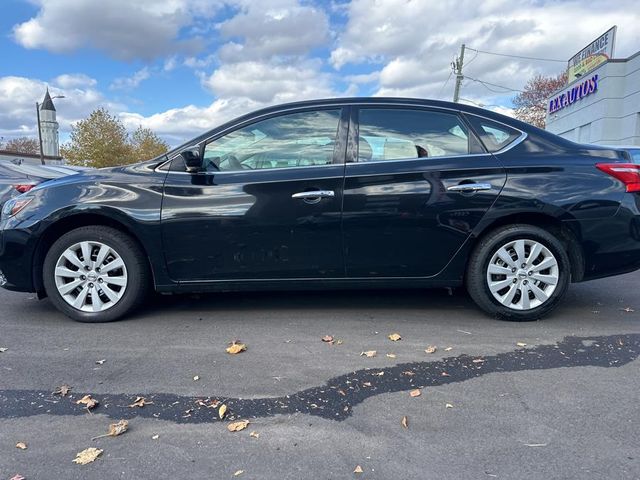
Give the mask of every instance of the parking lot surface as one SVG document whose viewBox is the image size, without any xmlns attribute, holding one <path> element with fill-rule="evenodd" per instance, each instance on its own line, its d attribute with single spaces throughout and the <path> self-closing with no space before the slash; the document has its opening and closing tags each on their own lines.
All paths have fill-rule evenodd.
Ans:
<svg viewBox="0 0 640 480">
<path fill-rule="evenodd" d="M 572 286 L 564 303 L 546 320 L 522 324 L 497 321 L 482 315 L 463 290 L 216 294 L 197 296 L 156 297 L 128 320 L 107 324 L 77 324 L 54 310 L 48 300 L 38 301 L 31 295 L 0 291 L 0 349 L 0 409 L 0 480 L 19 474 L 29 479 L 157 478 L 390 479 L 524 479 L 577 478 L 640 479 L 640 272 Z M 91 446 L 103 450 L 94 462 L 82 466 L 72 462 L 77 453 Z M 129 422 L 126 433 L 94 439 L 122 418 Z M 246 351 L 231 356 L 225 350 L 234 339 L 247 345 Z M 76 401 L 88 394 L 100 403 L 90 411 Z M 237 420 L 249 420 L 248 428 L 232 433 L 227 427 Z M 72 388 L 66 396 L 52 393 L 65 384 Z M 137 397 L 144 397 L 148 404 L 130 408 Z M 393 342 L 388 337 L 396 332 L 402 339 Z M 227 408 L 221 421 L 220 406 Z M 334 342 L 321 341 L 328 334 Z M 22 441 L 28 448 L 15 448 Z"/>
</svg>

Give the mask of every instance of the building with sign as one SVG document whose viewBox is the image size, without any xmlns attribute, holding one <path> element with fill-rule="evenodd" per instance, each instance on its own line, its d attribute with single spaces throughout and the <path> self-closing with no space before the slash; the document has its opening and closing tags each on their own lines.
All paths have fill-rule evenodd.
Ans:
<svg viewBox="0 0 640 480">
<path fill-rule="evenodd" d="M 640 145 L 640 52 L 625 59 L 609 59 L 589 71 L 586 70 L 562 89 L 554 93 L 547 101 L 546 130 L 576 142 L 609 145 Z"/>
</svg>

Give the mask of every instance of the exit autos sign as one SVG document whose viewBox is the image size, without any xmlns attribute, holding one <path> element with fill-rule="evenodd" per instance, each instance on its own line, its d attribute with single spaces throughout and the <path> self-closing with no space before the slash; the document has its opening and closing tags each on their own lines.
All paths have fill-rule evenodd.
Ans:
<svg viewBox="0 0 640 480">
<path fill-rule="evenodd" d="M 549 113 L 555 113 L 597 91 L 598 85 L 598 76 L 597 74 L 566 91 L 551 99 L 549 103 Z"/>
</svg>

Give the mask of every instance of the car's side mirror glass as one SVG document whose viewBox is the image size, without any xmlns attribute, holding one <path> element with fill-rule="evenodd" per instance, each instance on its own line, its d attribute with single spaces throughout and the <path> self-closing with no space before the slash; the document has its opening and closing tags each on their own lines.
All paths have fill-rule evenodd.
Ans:
<svg viewBox="0 0 640 480">
<path fill-rule="evenodd" d="M 186 150 L 178 154 L 184 162 L 187 172 L 196 172 L 200 170 L 202 166 L 202 162 L 200 156 L 198 152 L 193 150 Z"/>
</svg>

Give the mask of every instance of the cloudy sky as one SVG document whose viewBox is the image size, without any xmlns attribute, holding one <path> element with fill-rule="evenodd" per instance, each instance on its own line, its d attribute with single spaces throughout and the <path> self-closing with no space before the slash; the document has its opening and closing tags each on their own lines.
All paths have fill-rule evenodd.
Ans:
<svg viewBox="0 0 640 480">
<path fill-rule="evenodd" d="M 640 50 L 640 11 L 637 0 L 598 1 L 518 0 L 179 0 L 3 0 L 0 21 L 0 137 L 35 135 L 35 101 L 41 100 L 46 86 L 67 98 L 56 100 L 63 141 L 72 125 L 100 105 L 119 115 L 130 130 L 141 124 L 153 129 L 174 145 L 237 115 L 265 105 L 327 96 L 404 96 L 451 99 L 454 85 L 450 64 L 463 42 L 473 49 L 466 52 L 462 98 L 491 108 L 508 111 L 513 94 L 534 74 L 557 74 L 567 66 L 563 62 L 522 59 L 479 53 L 474 50 L 564 61 L 610 26 L 618 25 L 616 57 L 626 57 Z"/>
</svg>

